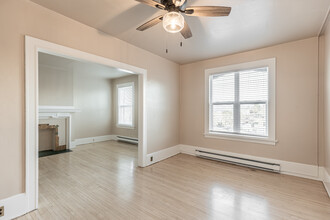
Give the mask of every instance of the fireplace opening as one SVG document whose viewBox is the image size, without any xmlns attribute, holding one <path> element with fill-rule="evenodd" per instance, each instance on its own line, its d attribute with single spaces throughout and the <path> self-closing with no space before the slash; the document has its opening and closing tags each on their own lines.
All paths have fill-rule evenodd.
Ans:
<svg viewBox="0 0 330 220">
<path fill-rule="evenodd" d="M 67 150 L 67 146 L 65 145 L 60 145 L 59 129 L 59 125 L 43 124 L 39 124 L 39 157 L 41 157 L 60 153 L 69 152 L 71 150 Z"/>
</svg>

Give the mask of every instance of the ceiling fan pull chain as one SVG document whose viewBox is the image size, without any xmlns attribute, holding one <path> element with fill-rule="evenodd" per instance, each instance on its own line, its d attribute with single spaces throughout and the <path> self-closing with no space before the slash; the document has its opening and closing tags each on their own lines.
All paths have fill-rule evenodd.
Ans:
<svg viewBox="0 0 330 220">
<path fill-rule="evenodd" d="M 168 33 L 166 33 L 166 39 L 165 37 L 166 43 L 166 55 L 168 52 Z"/>
</svg>

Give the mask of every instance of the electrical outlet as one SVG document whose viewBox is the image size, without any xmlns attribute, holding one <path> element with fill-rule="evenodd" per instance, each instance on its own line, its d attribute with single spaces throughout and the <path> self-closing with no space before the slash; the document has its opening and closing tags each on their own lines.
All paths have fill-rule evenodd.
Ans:
<svg viewBox="0 0 330 220">
<path fill-rule="evenodd" d="M 150 159 L 151 163 L 153 160 L 153 156 L 151 156 Z"/>
<path fill-rule="evenodd" d="M 0 209 L 0 217 L 4 216 L 4 206 L 1 206 Z"/>
</svg>

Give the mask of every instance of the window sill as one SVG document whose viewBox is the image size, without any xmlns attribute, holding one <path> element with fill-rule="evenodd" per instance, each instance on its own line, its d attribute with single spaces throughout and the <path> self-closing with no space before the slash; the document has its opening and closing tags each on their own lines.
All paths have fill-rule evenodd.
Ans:
<svg viewBox="0 0 330 220">
<path fill-rule="evenodd" d="M 135 127 L 133 126 L 125 125 L 121 125 L 117 124 L 118 129 L 119 128 L 128 129 L 135 129 Z"/>
<path fill-rule="evenodd" d="M 268 138 L 249 136 L 245 135 L 229 134 L 222 134 L 210 132 L 209 133 L 205 133 L 204 136 L 206 138 L 211 138 L 227 140 L 235 141 L 248 142 L 257 143 L 262 144 L 273 145 L 275 146 L 278 141 L 276 140 L 271 139 L 267 137 Z"/>
</svg>

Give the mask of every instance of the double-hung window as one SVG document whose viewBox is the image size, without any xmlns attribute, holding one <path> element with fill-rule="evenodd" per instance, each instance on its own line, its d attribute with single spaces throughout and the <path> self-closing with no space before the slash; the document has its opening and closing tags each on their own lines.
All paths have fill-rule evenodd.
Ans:
<svg viewBox="0 0 330 220">
<path fill-rule="evenodd" d="M 126 84 L 121 84 L 117 85 L 117 101 L 118 105 L 117 114 L 117 125 L 120 127 L 132 127 L 134 126 L 133 122 L 134 108 L 134 83 L 124 83 Z"/>
<path fill-rule="evenodd" d="M 213 69 L 206 71 L 207 89 L 207 99 L 206 136 L 213 137 L 221 137 L 227 139 L 235 139 L 259 142 L 270 144 L 275 144 L 275 58 L 258 61 Z"/>
</svg>

